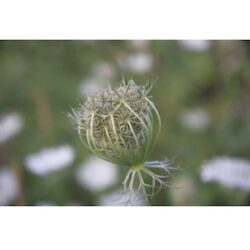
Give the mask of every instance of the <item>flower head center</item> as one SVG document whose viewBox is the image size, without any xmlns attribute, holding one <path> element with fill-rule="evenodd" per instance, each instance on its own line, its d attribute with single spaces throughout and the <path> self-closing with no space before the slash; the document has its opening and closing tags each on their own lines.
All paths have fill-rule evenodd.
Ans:
<svg viewBox="0 0 250 250">
<path fill-rule="evenodd" d="M 131 167 L 135 172 L 138 172 L 143 168 L 144 164 L 138 164 Z"/>
</svg>

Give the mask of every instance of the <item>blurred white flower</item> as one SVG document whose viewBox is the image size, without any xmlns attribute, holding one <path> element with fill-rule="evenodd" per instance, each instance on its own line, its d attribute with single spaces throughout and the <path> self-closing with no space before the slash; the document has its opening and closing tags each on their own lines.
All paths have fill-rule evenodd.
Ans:
<svg viewBox="0 0 250 250">
<path fill-rule="evenodd" d="M 103 160 L 97 157 L 91 156 L 90 158 L 83 163 L 77 171 L 76 174 L 76 179 L 79 184 L 80 185 L 87 188 L 92 191 L 100 191 L 105 189 L 106 188 L 111 186 L 117 182 L 118 178 L 118 173 L 117 166 L 109 162 Z"/>
<path fill-rule="evenodd" d="M 83 80 L 79 86 L 79 90 L 82 96 L 90 95 L 93 95 L 101 89 L 110 83 L 111 80 L 115 77 L 116 73 L 115 69 L 113 65 L 107 62 L 99 62 L 94 65 L 92 69 L 92 76 Z"/>
<path fill-rule="evenodd" d="M 133 49 L 138 50 L 147 50 L 149 48 L 150 42 L 149 40 L 129 40 L 128 43 Z"/>
<path fill-rule="evenodd" d="M 116 74 L 116 73 L 115 69 L 113 65 L 107 62 L 101 62 L 94 64 L 92 70 L 94 77 L 96 77 L 100 79 L 104 79 L 109 80 L 114 78 Z"/>
<path fill-rule="evenodd" d="M 193 180 L 192 181 L 191 177 L 184 175 L 174 178 L 172 184 L 170 188 L 170 194 L 173 205 L 178 205 L 182 206 L 187 205 L 194 205 L 195 199 L 195 188 Z"/>
<path fill-rule="evenodd" d="M 28 155 L 26 158 L 25 164 L 28 169 L 35 174 L 42 176 L 50 173 L 51 172 L 65 168 L 65 167 L 71 165 L 75 157 L 75 153 L 73 148 L 69 145 L 62 145 L 57 147 L 51 148 L 46 148 L 34 154 Z"/>
<path fill-rule="evenodd" d="M 99 198 L 98 205 L 105 206 L 125 206 L 123 205 L 132 206 L 146 206 L 146 202 L 143 195 L 136 195 L 135 193 L 129 192 L 125 194 L 124 194 L 122 190 L 118 190 L 111 193 L 107 194 L 104 195 Z"/>
<path fill-rule="evenodd" d="M 6 168 L 2 168 L 4 169 L 0 169 L 0 205 L 8 205 L 12 202 L 14 201 L 18 194 L 18 184 L 17 179 L 14 172 L 10 169 Z"/>
<path fill-rule="evenodd" d="M 219 183 L 227 187 L 234 188 L 239 188 L 243 190 L 250 190 L 250 161 L 245 159 L 237 158 L 223 156 L 221 157 L 216 157 L 211 160 L 204 163 L 201 168 L 201 178 L 203 182 L 209 182 L 214 181 Z"/>
<path fill-rule="evenodd" d="M 103 80 L 97 78 L 91 77 L 93 78 L 89 78 L 85 79 L 81 84 L 80 83 L 79 90 L 82 96 L 91 96 L 95 94 L 101 89 L 102 89 L 105 83 Z"/>
<path fill-rule="evenodd" d="M 211 45 L 211 41 L 207 40 L 178 40 L 178 43 L 185 48 L 189 50 L 196 51 L 200 52 L 209 50 L 209 49 Z"/>
<path fill-rule="evenodd" d="M 20 132 L 23 127 L 23 119 L 21 115 L 17 113 L 14 112 L 0 116 L 0 144 L 5 142 L 16 135 L 16 134 Z"/>
<path fill-rule="evenodd" d="M 124 64 L 124 67 L 129 70 L 136 73 L 141 74 L 145 73 L 152 69 L 153 65 L 153 58 L 151 54 L 147 53 L 140 52 L 140 53 L 129 54 Z"/>
<path fill-rule="evenodd" d="M 208 127 L 210 123 L 210 118 L 208 114 L 205 110 L 199 109 L 195 109 L 197 110 L 188 110 L 181 114 L 180 120 L 183 125 L 189 128 L 196 130 L 200 130 L 204 129 Z"/>
</svg>

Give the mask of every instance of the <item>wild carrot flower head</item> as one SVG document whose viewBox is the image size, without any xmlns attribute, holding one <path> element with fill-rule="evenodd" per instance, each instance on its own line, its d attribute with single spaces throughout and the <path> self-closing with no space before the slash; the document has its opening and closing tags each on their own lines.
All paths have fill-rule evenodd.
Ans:
<svg viewBox="0 0 250 250">
<path fill-rule="evenodd" d="M 159 134 L 161 127 L 161 119 L 149 93 L 152 86 L 147 86 L 137 85 L 134 81 L 130 80 L 127 84 L 123 81 L 117 88 L 108 88 L 101 90 L 96 94 L 92 96 L 88 96 L 86 102 L 78 108 L 73 110 L 70 116 L 73 120 L 75 124 L 80 138 L 83 144 L 99 157 L 122 166 L 126 166 L 130 168 L 123 182 L 124 192 L 138 195 L 142 190 L 147 197 L 157 193 L 163 188 L 167 186 L 167 180 L 171 174 L 169 165 L 167 161 L 162 162 L 158 161 L 154 161 L 150 162 L 146 161 Z"/>
<path fill-rule="evenodd" d="M 160 117 L 149 95 L 150 88 L 147 89 L 145 86 L 139 86 L 131 80 L 126 84 L 124 81 L 118 88 L 108 88 L 100 91 L 95 95 L 87 98 L 87 101 L 81 107 L 74 111 L 74 118 L 79 135 L 85 145 L 94 153 L 106 160 L 111 161 L 120 165 L 131 166 L 143 163 L 151 150 L 156 136 L 154 132 L 155 126 L 159 131 L 160 123 Z"/>
</svg>

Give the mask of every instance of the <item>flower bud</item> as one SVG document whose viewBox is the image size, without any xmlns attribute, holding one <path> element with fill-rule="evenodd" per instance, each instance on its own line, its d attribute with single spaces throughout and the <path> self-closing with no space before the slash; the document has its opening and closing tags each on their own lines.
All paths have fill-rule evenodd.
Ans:
<svg viewBox="0 0 250 250">
<path fill-rule="evenodd" d="M 143 163 L 146 159 L 151 150 L 156 137 L 154 133 L 154 128 L 157 122 L 158 131 L 160 126 L 160 117 L 148 93 L 150 90 L 143 86 L 138 85 L 131 80 L 126 85 L 124 82 L 117 88 L 109 88 L 101 90 L 95 95 L 88 98 L 84 105 L 74 111 L 74 120 L 76 124 L 79 135 L 82 141 L 93 153 L 106 160 L 122 165 L 129 166 L 129 167 Z"/>
<path fill-rule="evenodd" d="M 138 196 L 142 191 L 151 205 L 151 196 L 156 195 L 161 189 L 169 186 L 168 178 L 172 176 L 171 171 L 175 169 L 169 166 L 169 161 L 146 161 L 159 134 L 161 127 L 161 120 L 158 112 L 149 94 L 152 86 L 147 86 L 137 85 L 134 81 L 130 80 L 127 84 L 123 81 L 121 85 L 115 88 L 109 88 L 101 90 L 96 94 L 92 96 L 88 96 L 86 102 L 78 108 L 73 110 L 70 116 L 73 120 L 75 124 L 82 143 L 96 155 L 103 159 L 120 165 L 130 167 L 123 182 L 124 192 Z"/>
</svg>

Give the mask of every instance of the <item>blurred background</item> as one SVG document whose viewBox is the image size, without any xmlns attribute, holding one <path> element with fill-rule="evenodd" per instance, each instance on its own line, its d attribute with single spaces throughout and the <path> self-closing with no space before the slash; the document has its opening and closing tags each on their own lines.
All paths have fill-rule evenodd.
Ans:
<svg viewBox="0 0 250 250">
<path fill-rule="evenodd" d="M 127 80 L 132 79 L 137 83 L 143 84 L 147 81 L 156 82 L 152 91 L 153 99 L 161 115 L 163 124 L 161 134 L 149 160 L 162 160 L 167 157 L 173 165 L 181 168 L 171 180 L 171 187 L 159 193 L 154 199 L 156 205 L 250 205 L 250 45 L 249 41 L 207 41 L 203 40 L 153 41 L 131 41 L 0 41 L 0 205 L 68 205 L 122 205 L 121 184 L 127 170 L 96 158 L 81 144 L 76 131 L 67 117 L 71 107 L 76 107 L 87 95 L 91 95 L 108 84 L 117 85 L 123 77 Z M 146 205 L 144 199 L 138 199 L 134 205 Z"/>
</svg>

